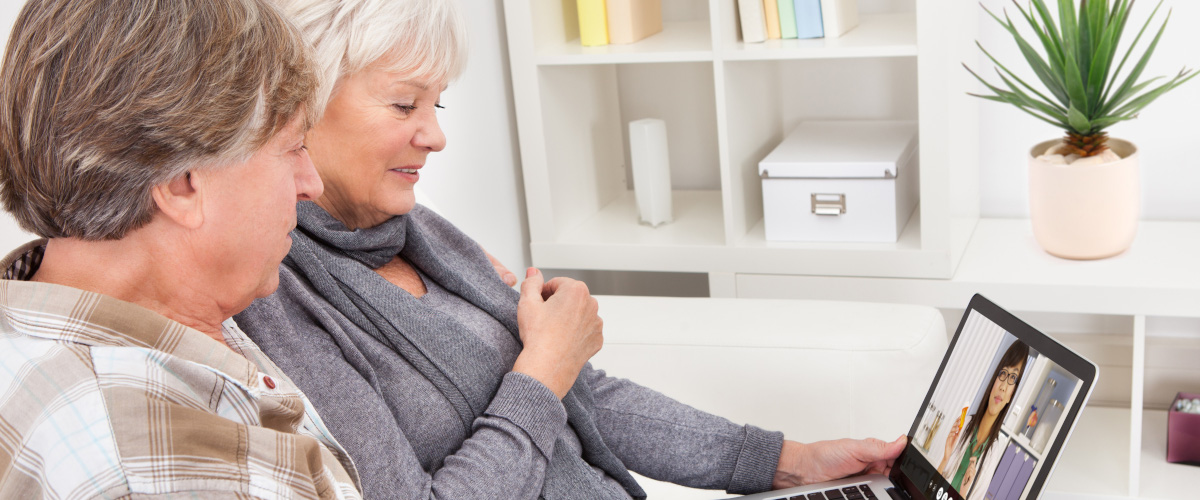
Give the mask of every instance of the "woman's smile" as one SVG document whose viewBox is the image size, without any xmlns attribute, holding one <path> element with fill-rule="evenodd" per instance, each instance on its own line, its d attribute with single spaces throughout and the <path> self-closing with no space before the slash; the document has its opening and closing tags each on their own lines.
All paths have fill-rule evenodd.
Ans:
<svg viewBox="0 0 1200 500">
<path fill-rule="evenodd" d="M 418 171 L 422 166 L 411 166 L 409 167 L 394 169 L 390 170 L 390 172 L 396 174 L 406 181 L 414 184 L 419 181 L 420 175 Z"/>
</svg>

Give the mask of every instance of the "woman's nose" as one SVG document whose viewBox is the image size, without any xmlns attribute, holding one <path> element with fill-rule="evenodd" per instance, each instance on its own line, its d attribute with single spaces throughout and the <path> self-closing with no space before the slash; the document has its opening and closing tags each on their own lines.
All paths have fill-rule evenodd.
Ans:
<svg viewBox="0 0 1200 500">
<path fill-rule="evenodd" d="M 413 141 L 414 146 L 436 152 L 443 150 L 446 145 L 446 138 L 438 122 L 436 115 L 430 113 L 427 118 L 414 136 Z"/>
</svg>

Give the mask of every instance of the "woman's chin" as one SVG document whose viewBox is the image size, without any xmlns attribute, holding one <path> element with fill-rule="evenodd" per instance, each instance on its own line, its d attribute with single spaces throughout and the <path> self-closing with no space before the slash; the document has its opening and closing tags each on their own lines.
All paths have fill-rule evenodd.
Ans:
<svg viewBox="0 0 1200 500">
<path fill-rule="evenodd" d="M 415 199 L 413 200 L 408 200 L 399 202 L 389 209 L 389 213 L 395 216 L 404 215 L 412 211 L 416 205 Z"/>
<path fill-rule="evenodd" d="M 383 196 L 374 196 L 374 202 L 370 204 L 371 211 L 393 216 L 405 215 L 413 210 L 416 205 L 415 193 L 410 189 L 404 190 L 396 190 L 385 193 L 379 193 Z"/>
</svg>

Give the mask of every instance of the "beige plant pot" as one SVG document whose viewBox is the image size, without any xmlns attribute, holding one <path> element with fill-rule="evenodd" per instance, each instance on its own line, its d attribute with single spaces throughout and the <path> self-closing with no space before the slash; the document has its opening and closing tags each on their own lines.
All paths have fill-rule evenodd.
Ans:
<svg viewBox="0 0 1200 500">
<path fill-rule="evenodd" d="M 1030 150 L 1029 166 L 1031 218 L 1035 239 L 1048 253 L 1062 258 L 1082 260 L 1107 258 L 1121 253 L 1129 248 L 1136 234 L 1139 214 L 1139 181 L 1137 148 L 1130 142 L 1117 139 L 1109 139 L 1109 147 L 1120 156 L 1121 160 L 1098 165 L 1076 167 L 1071 165 L 1053 164 L 1037 159 L 1043 152 L 1062 141 L 1056 139 L 1038 144 Z"/>
</svg>

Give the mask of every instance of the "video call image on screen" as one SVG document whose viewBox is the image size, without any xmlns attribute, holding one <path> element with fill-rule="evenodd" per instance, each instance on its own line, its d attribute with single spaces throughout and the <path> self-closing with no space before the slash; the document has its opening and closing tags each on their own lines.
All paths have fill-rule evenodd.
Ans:
<svg viewBox="0 0 1200 500">
<path fill-rule="evenodd" d="M 961 497 L 971 500 L 1017 500 L 1026 498 L 1032 481 L 1042 470 L 1043 459 L 1060 432 L 1064 413 L 1078 395 L 1081 381 L 977 312 L 971 311 L 927 407 L 923 411 L 912 444 Z"/>
</svg>

